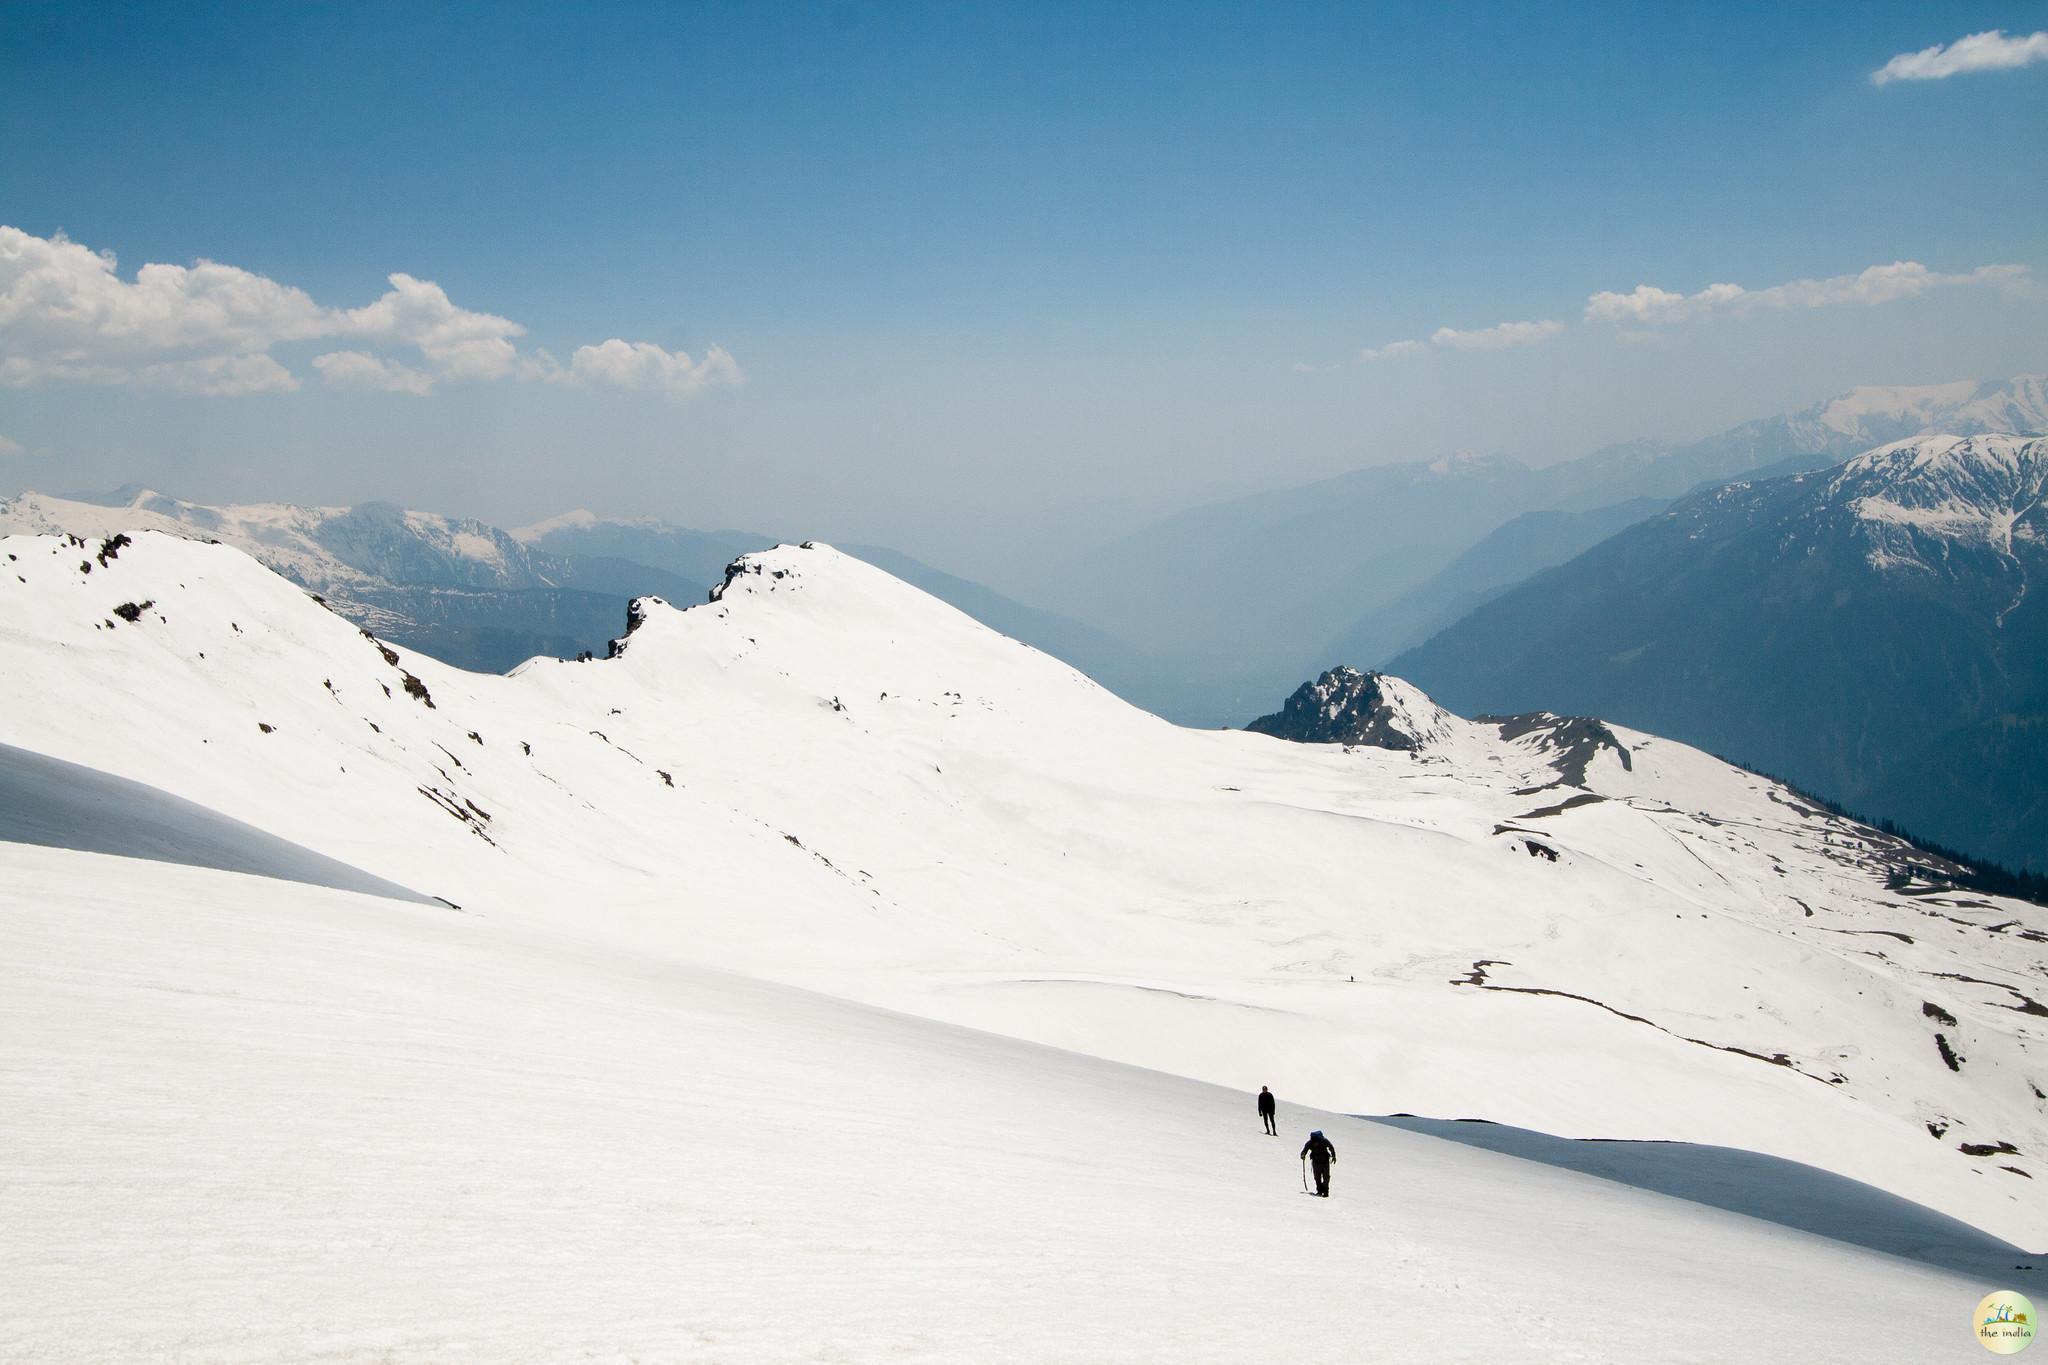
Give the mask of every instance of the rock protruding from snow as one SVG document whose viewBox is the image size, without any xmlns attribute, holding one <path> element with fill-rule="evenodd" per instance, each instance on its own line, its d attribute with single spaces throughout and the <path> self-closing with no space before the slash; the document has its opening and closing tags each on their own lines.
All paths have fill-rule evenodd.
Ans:
<svg viewBox="0 0 2048 1365">
<path fill-rule="evenodd" d="M 1424 692 L 1403 680 L 1377 671 L 1366 672 L 1341 665 L 1302 685 L 1287 700 L 1280 711 L 1251 721 L 1245 729 L 1301 743 L 1337 743 L 1415 752 L 1452 737 L 1465 722 L 1435 704 Z"/>
<path fill-rule="evenodd" d="M 1503 741 L 1520 742 L 1538 751 L 1564 784 L 1583 788 L 1589 786 L 1589 767 L 1602 754 L 1611 754 L 1625 772 L 1633 769 L 1631 751 L 1608 724 L 1596 718 L 1583 716 L 1558 716 L 1544 711 L 1504 717 L 1481 716 L 1478 723 L 1496 726 Z"/>
<path fill-rule="evenodd" d="M 1338 666 L 1296 689 L 1279 711 L 1252 721 L 1245 729 L 1302 744 L 1343 744 L 1446 757 L 1458 762 L 1520 760 L 1515 766 L 1536 782 L 1586 788 L 1589 766 L 1602 755 L 1611 755 L 1623 772 L 1632 769 L 1631 750 L 1606 723 L 1594 717 L 1558 715 L 1542 712 L 1466 720 L 1439 705 L 1413 683 L 1385 673 Z"/>
</svg>

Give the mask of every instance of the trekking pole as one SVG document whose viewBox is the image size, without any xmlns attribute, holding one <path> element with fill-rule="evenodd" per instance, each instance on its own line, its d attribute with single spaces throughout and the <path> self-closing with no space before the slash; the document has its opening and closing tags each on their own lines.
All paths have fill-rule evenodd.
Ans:
<svg viewBox="0 0 2048 1365">
<path fill-rule="evenodd" d="M 1301 1159 L 1301 1174 L 1303 1190 L 1304 1193 L 1310 1193 L 1309 1189 L 1306 1160 L 1305 1154 Z"/>
</svg>

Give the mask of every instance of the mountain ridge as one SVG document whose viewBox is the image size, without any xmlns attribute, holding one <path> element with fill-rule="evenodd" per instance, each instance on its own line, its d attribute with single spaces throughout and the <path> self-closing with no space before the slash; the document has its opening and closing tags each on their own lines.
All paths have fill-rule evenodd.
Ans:
<svg viewBox="0 0 2048 1365">
<path fill-rule="evenodd" d="M 2048 696 L 2048 612 L 2030 587 L 2048 574 L 2048 514 L 2040 501 L 2048 439 L 1994 434 L 1926 438 L 1883 445 L 1834 468 L 1719 488 L 1690 498 L 1497 598 L 1390 664 L 1460 710 L 1517 710 L 1534 706 L 1595 712 L 1686 739 L 1938 840 L 2017 868 L 2041 872 L 2048 834 L 2040 774 L 2041 699 Z M 1969 736 L 1999 726 L 2005 754 Z"/>
<path fill-rule="evenodd" d="M 1763 471 L 1789 473 L 1830 466 L 1873 446 L 1950 426 L 1961 435 L 2001 430 L 2048 431 L 2048 378 L 2024 375 L 1998 380 L 1858 388 L 1688 442 L 1632 441 L 1536 468 L 1507 455 L 1397 461 L 1174 513 L 1072 562 L 1043 591 L 1047 604 L 1157 654 L 1184 659 L 1204 682 L 1190 693 L 1141 693 L 1134 699 L 1184 723 L 1242 724 L 1255 706 L 1331 662 L 1330 643 L 1342 644 L 1344 662 L 1371 667 L 1452 623 L 1479 598 L 1561 562 L 1587 547 L 1581 532 L 1561 526 L 1553 536 L 1532 536 L 1470 584 L 1442 581 L 1460 558 L 1519 516 L 1560 512 L 1608 530 L 1618 508 L 1671 499 Z"/>
<path fill-rule="evenodd" d="M 465 672 L 373 640 L 235 549 L 147 533 L 124 547 L 19 535 L 0 541 L 0 673 L 10 692 L 0 740 L 159 788 L 497 923 L 694 962 L 1162 1070 L 1238 1084 L 1251 1059 L 1288 1093 L 1327 1107 L 1478 1116 L 1571 1136 L 1664 1137 L 1742 1147 L 1822 1164 L 2022 1241 L 2042 1223 L 2041 1182 L 2019 1177 L 2048 1154 L 2039 1028 L 2020 1007 L 2040 969 L 2041 912 L 2011 901 L 1886 887 L 1900 842 L 1797 801 L 1776 785 L 1661 737 L 1613 726 L 1631 761 L 1601 750 L 1560 800 L 1555 736 L 1456 720 L 1408 753 L 1179 729 L 1129 706 L 1076 672 L 829 546 L 783 547 L 742 559 L 714 601 L 681 612 L 649 599 L 616 658 L 580 663 L 537 658 L 506 677 Z"/>
</svg>

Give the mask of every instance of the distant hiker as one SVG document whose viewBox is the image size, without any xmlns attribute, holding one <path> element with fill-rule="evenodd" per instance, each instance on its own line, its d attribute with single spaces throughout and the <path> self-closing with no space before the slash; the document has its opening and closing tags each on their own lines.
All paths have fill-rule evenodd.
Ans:
<svg viewBox="0 0 2048 1365">
<path fill-rule="evenodd" d="M 1319 1130 L 1312 1132 L 1301 1153 L 1310 1163 L 1318 1196 L 1328 1198 L 1332 1165 L 1335 1158 L 1335 1147 Z"/>
<path fill-rule="evenodd" d="M 1267 1087 L 1263 1086 L 1257 1100 L 1257 1110 L 1263 1121 L 1265 1133 L 1277 1136 L 1276 1117 L 1276 1100 Z"/>
</svg>

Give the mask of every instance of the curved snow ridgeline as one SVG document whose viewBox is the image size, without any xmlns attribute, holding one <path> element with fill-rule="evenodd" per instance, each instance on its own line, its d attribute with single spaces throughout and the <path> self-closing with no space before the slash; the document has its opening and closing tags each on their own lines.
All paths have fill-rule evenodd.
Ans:
<svg viewBox="0 0 2048 1365">
<path fill-rule="evenodd" d="M 784 547 L 741 559 L 710 603 L 683 612 L 648 598 L 609 661 L 533 660 L 508 677 L 465 673 L 373 640 L 237 550 L 149 533 L 124 547 L 53 535 L 0 539 L 0 741 L 141 782 L 476 914 L 662 960 L 705 963 L 858 1000 L 1338 1110 L 1488 1118 L 1570 1136 L 1683 1139 L 1785 1156 L 1871 1183 L 2027 1246 L 2048 1226 L 2047 914 L 2032 906 L 1885 880 L 1916 861 L 1911 849 L 1687 747 L 1629 730 L 1547 717 L 1468 723 L 1401 685 L 1404 714 L 1429 720 L 1411 748 L 1306 744 L 1247 733 L 1183 731 L 1124 704 L 1071 669 L 826 546 Z"/>
</svg>

